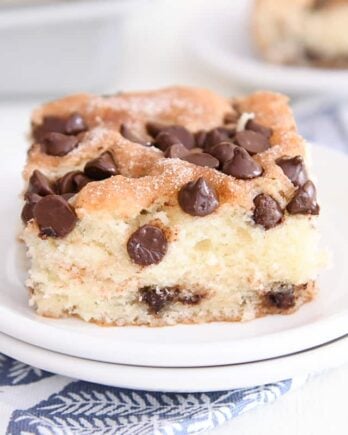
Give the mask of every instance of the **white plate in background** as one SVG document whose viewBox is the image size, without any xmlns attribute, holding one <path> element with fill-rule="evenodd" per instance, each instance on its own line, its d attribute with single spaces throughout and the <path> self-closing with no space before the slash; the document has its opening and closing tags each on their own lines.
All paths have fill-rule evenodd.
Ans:
<svg viewBox="0 0 348 435">
<path fill-rule="evenodd" d="M 253 0 L 217 0 L 211 3 L 210 11 L 207 7 L 202 14 L 198 12 L 192 24 L 190 43 L 190 51 L 195 55 L 209 68 L 216 71 L 227 80 L 233 83 L 237 82 L 246 87 L 254 90 L 265 89 L 280 91 L 294 95 L 313 94 L 343 94 L 348 95 L 348 70 L 331 69 L 278 65 L 267 62 L 257 55 L 251 36 L 250 20 Z"/>
<path fill-rule="evenodd" d="M 26 98 L 40 95 L 46 98 L 70 93 L 87 92 L 104 92 L 114 87 L 120 74 L 125 46 L 123 39 L 123 26 L 129 13 L 146 13 L 141 8 L 150 13 L 153 0 L 100 0 L 58 1 L 33 3 L 29 0 L 19 5 L 3 5 L 0 9 L 0 49 L 1 57 L 0 80 L 0 98 Z"/>
<path fill-rule="evenodd" d="M 24 284 L 26 269 L 24 258 L 24 247 L 14 239 L 20 228 L 19 214 L 21 205 L 18 196 L 22 186 L 20 173 L 25 157 L 25 146 L 20 132 L 1 130 L 0 137 L 3 148 L 0 163 L 0 195 L 1 199 L 0 218 L 0 255 L 2 259 L 0 266 L 0 331 L 23 341 L 54 351 L 99 361 L 146 366 L 183 367 L 212 366 L 254 361 L 296 352 L 324 343 L 348 333 L 348 295 L 347 288 L 348 276 L 346 244 L 348 237 L 346 218 L 348 211 L 346 196 L 348 189 L 348 178 L 341 175 L 347 173 L 348 157 L 325 148 L 313 147 L 315 170 L 320 175 L 319 188 L 325 239 L 335 253 L 335 268 L 323 273 L 320 280 L 321 291 L 315 301 L 306 305 L 293 315 L 285 316 L 270 316 L 245 323 L 218 323 L 157 328 L 137 327 L 100 327 L 74 319 L 47 319 L 36 315 L 28 305 L 28 296 Z"/>
</svg>

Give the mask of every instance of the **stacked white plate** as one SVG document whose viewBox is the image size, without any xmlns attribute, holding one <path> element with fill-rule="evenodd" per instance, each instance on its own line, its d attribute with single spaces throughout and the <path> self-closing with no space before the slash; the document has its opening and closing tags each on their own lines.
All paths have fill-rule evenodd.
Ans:
<svg viewBox="0 0 348 435">
<path fill-rule="evenodd" d="M 26 152 L 22 133 L 18 128 L 18 113 L 13 112 L 13 119 L 8 118 L 6 125 L 0 125 L 1 156 L 0 163 L 0 241 L 0 351 L 24 362 L 52 372 L 109 385 L 150 390 L 181 391 L 213 391 L 261 384 L 319 371 L 348 361 L 348 275 L 346 246 L 348 239 L 347 217 L 348 213 L 347 193 L 348 189 L 348 157 L 324 147 L 313 146 L 314 168 L 319 177 L 318 187 L 322 209 L 322 220 L 323 244 L 328 245 L 333 253 L 334 266 L 321 274 L 319 295 L 316 300 L 300 309 L 297 313 L 287 316 L 271 316 L 246 323 L 219 323 L 158 328 L 136 327 L 101 327 L 74 319 L 53 320 L 37 316 L 28 305 L 27 291 L 24 285 L 27 267 L 23 246 L 15 239 L 21 224 L 19 219 L 21 203 L 19 197 L 22 186 L 21 174 Z"/>
<path fill-rule="evenodd" d="M 301 96 L 314 94 L 341 95 L 348 95 L 348 89 L 347 85 L 348 75 L 348 69 L 335 69 L 304 67 L 272 64 L 261 58 L 256 49 L 252 36 L 252 16 L 255 0 L 216 0 L 212 2 L 205 2 L 201 10 L 197 12 L 190 28 L 190 47 L 191 53 L 213 72 L 218 74 L 233 85 L 240 84 L 249 89 L 266 89 L 284 92 L 288 94 Z"/>
<path fill-rule="evenodd" d="M 82 91 L 91 92 L 106 92 L 113 88 L 122 70 L 122 61 L 125 50 L 123 29 L 128 17 L 132 14 L 151 14 L 151 3 L 143 0 L 0 0 L 0 47 L 1 57 L 0 80 L 0 94 L 2 98 L 29 97 L 40 95 L 44 98 Z"/>
</svg>

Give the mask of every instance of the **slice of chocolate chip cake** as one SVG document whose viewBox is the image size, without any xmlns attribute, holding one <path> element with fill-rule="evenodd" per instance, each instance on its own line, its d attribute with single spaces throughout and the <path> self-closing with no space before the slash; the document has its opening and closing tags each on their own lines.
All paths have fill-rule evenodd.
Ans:
<svg viewBox="0 0 348 435">
<path fill-rule="evenodd" d="M 46 104 L 34 112 L 32 119 L 32 143 L 24 173 L 26 183 L 22 216 L 25 227 L 22 234 L 31 263 L 27 284 L 30 291 L 30 303 L 40 315 L 53 317 L 78 316 L 87 321 L 118 325 L 165 325 L 217 321 L 244 321 L 268 314 L 292 312 L 314 297 L 316 287 L 315 280 L 323 262 L 318 245 L 316 222 L 319 211 L 315 188 L 308 171 L 304 140 L 299 135 L 285 96 L 262 92 L 238 99 L 229 100 L 202 89 L 175 87 L 152 92 L 121 94 L 107 96 L 77 95 Z"/>
<path fill-rule="evenodd" d="M 252 23 L 252 31 L 256 45 L 262 57 L 271 62 L 329 68 L 348 68 L 348 0 L 254 0 Z"/>
</svg>

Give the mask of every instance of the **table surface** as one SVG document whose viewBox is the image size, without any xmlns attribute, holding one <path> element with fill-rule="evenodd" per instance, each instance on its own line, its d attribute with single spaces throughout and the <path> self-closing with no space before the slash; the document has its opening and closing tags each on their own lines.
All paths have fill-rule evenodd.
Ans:
<svg viewBox="0 0 348 435">
<path fill-rule="evenodd" d="M 126 27 L 125 47 L 123 61 L 123 67 L 118 73 L 116 90 L 152 88 L 180 83 L 184 84 L 209 87 L 227 95 L 241 92 L 232 81 L 227 81 L 198 63 L 190 54 L 187 41 L 190 36 L 188 21 L 198 14 L 204 19 L 204 15 L 212 13 L 214 2 L 203 0 L 160 0 L 153 0 L 155 4 L 150 16 L 146 15 L 146 21 L 141 14 L 130 19 Z M 235 434 L 240 435 L 325 435 L 330 431 L 336 435 L 346 434 L 348 422 L 347 404 L 348 378 L 348 365 L 332 371 L 329 371 L 310 381 L 302 388 L 286 395 L 274 404 L 256 409 L 243 415 L 220 429 L 213 431 L 211 435 Z"/>
<path fill-rule="evenodd" d="M 213 431 L 209 435 L 254 435 L 326 435 L 330 434 L 342 435 L 347 433 L 348 418 L 346 393 L 348 386 L 348 364 L 338 369 L 329 371 L 312 380 L 300 389 L 287 394 L 273 404 L 249 412 L 235 419 L 225 426 Z"/>
</svg>

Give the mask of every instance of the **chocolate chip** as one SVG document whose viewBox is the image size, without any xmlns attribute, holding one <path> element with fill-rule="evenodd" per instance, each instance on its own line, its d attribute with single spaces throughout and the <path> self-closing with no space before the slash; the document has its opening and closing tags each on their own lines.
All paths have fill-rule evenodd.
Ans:
<svg viewBox="0 0 348 435">
<path fill-rule="evenodd" d="M 102 180 L 118 174 L 117 166 L 110 151 L 107 151 L 103 153 L 98 157 L 90 161 L 85 165 L 84 172 L 88 177 L 94 180 Z"/>
<path fill-rule="evenodd" d="M 307 181 L 303 186 L 299 187 L 294 196 L 287 206 L 287 211 L 291 214 L 307 214 L 318 215 L 320 209 L 317 203 L 316 198 L 316 189 L 314 185 L 311 181 Z"/>
<path fill-rule="evenodd" d="M 294 291 L 294 287 L 290 285 L 283 285 L 279 287 L 279 290 L 273 290 L 267 293 L 266 296 L 269 304 L 276 307 L 280 309 L 287 309 L 291 308 L 295 306 L 296 302 Z"/>
<path fill-rule="evenodd" d="M 249 130 L 244 130 L 236 133 L 235 140 L 236 143 L 241 146 L 248 151 L 251 155 L 262 152 L 266 150 L 271 146 L 267 138 L 263 135 L 259 133 Z"/>
<path fill-rule="evenodd" d="M 48 195 L 43 198 L 34 206 L 33 215 L 40 229 L 40 236 L 63 237 L 70 233 L 74 228 L 77 221 L 77 217 L 74 210 L 62 196 L 56 195 Z"/>
<path fill-rule="evenodd" d="M 63 177 L 59 178 L 56 182 L 57 189 L 57 193 L 61 195 L 68 193 L 76 192 L 76 185 L 75 187 L 74 179 L 75 175 L 79 173 L 79 171 L 73 171 L 66 173 Z"/>
<path fill-rule="evenodd" d="M 25 204 L 24 205 L 21 214 L 21 218 L 24 223 L 26 223 L 32 219 L 33 219 L 33 211 L 35 204 L 40 201 L 42 197 L 39 195 L 35 193 L 30 193 L 32 194 L 29 194 Z"/>
<path fill-rule="evenodd" d="M 214 168 L 218 168 L 219 164 L 219 162 L 216 158 L 211 155 L 207 153 L 202 153 L 204 152 L 198 153 L 194 152 L 189 154 L 182 158 L 184 160 L 193 164 L 204 167 Z"/>
<path fill-rule="evenodd" d="M 29 180 L 28 190 L 27 191 L 25 195 L 25 198 L 27 198 L 29 194 L 35 193 L 41 196 L 45 196 L 50 194 L 54 194 L 54 190 L 53 187 L 47 177 L 38 170 L 34 170 Z"/>
<path fill-rule="evenodd" d="M 195 146 L 195 142 L 194 135 L 189 131 L 185 127 L 177 125 L 165 125 L 157 123 L 148 123 L 146 127 L 149 134 L 155 138 L 157 144 L 157 136 L 161 133 L 167 133 L 171 135 L 176 138 L 174 143 L 182 143 L 186 148 L 190 149 Z"/>
<path fill-rule="evenodd" d="M 255 223 L 263 226 L 267 230 L 272 228 L 278 225 L 282 220 L 283 216 L 283 212 L 279 204 L 272 196 L 265 194 L 260 194 L 254 198 L 254 203 L 255 207 L 253 217 Z"/>
<path fill-rule="evenodd" d="M 220 163 L 223 164 L 229 160 L 233 158 L 236 145 L 233 144 L 229 142 L 221 142 L 210 149 L 209 153 L 219 160 Z"/>
<path fill-rule="evenodd" d="M 161 288 L 156 286 L 147 286 L 139 289 L 140 296 L 139 300 L 146 303 L 149 307 L 149 312 L 156 314 L 164 308 L 168 303 L 173 302 L 176 298 L 179 291 L 176 287 L 165 287 Z"/>
<path fill-rule="evenodd" d="M 59 117 L 55 116 L 45 116 L 42 121 L 41 125 L 33 125 L 33 137 L 35 141 L 41 143 L 44 137 L 47 133 L 54 132 L 65 133 L 65 128 L 66 122 L 64 118 Z"/>
<path fill-rule="evenodd" d="M 153 145 L 160 149 L 164 152 L 173 145 L 180 144 L 184 146 L 179 140 L 177 137 L 170 133 L 165 132 L 161 132 L 161 133 L 157 135 Z"/>
<path fill-rule="evenodd" d="M 268 127 L 262 126 L 264 125 L 259 124 L 252 119 L 248 121 L 246 125 L 246 130 L 250 130 L 261 134 L 267 138 L 268 139 L 270 139 L 273 133 L 272 129 Z"/>
<path fill-rule="evenodd" d="M 21 216 L 22 221 L 26 224 L 28 222 L 32 219 L 33 219 L 33 209 L 35 205 L 35 203 L 26 202 L 23 207 L 22 209 Z"/>
<path fill-rule="evenodd" d="M 306 170 L 303 160 L 301 156 L 296 156 L 292 158 L 288 158 L 284 157 L 276 161 L 276 165 L 280 166 L 284 173 L 296 187 L 302 186 L 308 179 L 308 176 Z"/>
<path fill-rule="evenodd" d="M 57 192 L 62 195 L 69 193 L 76 193 L 80 191 L 84 186 L 92 180 L 80 171 L 72 171 L 67 173 L 62 177 L 57 180 L 56 184 L 57 188 Z"/>
<path fill-rule="evenodd" d="M 148 225 L 143 225 L 130 236 L 127 245 L 127 250 L 130 257 L 135 263 L 144 266 L 154 264 L 158 264 L 164 257 L 167 251 L 167 240 L 162 230 L 156 226 Z"/>
<path fill-rule="evenodd" d="M 218 196 L 213 186 L 206 180 L 202 176 L 195 181 L 191 181 L 182 187 L 178 194 L 178 202 L 183 211 L 193 216 L 205 216 L 211 214 L 219 205 Z"/>
<path fill-rule="evenodd" d="M 52 132 L 47 134 L 44 138 L 42 146 L 42 151 L 49 155 L 56 156 L 63 156 L 67 154 L 73 150 L 78 144 L 78 139 L 74 136 L 70 136 L 60 133 Z"/>
<path fill-rule="evenodd" d="M 229 161 L 225 162 L 222 169 L 225 174 L 233 176 L 238 179 L 252 179 L 261 175 L 262 175 L 263 171 L 262 167 L 250 156 L 246 150 L 240 147 L 235 146 L 233 157 Z"/>
<path fill-rule="evenodd" d="M 223 141 L 227 141 L 229 138 L 233 136 L 233 131 L 230 130 L 226 128 L 221 127 L 210 130 L 206 135 L 206 136 L 204 144 L 204 148 L 209 151 L 212 147 Z"/>
<path fill-rule="evenodd" d="M 81 172 L 78 172 L 74 177 L 74 183 L 76 187 L 74 193 L 77 192 L 78 192 L 87 184 L 92 181 L 94 181 Z"/>
<path fill-rule="evenodd" d="M 83 117 L 78 113 L 75 113 L 71 115 L 66 119 L 65 129 L 65 133 L 69 135 L 75 135 L 87 130 L 87 126 L 85 122 Z"/>
<path fill-rule="evenodd" d="M 207 133 L 207 132 L 202 130 L 197 132 L 194 135 L 195 140 L 196 144 L 196 147 L 203 148 L 206 139 Z"/>
<path fill-rule="evenodd" d="M 43 119 L 41 124 L 33 127 L 33 136 L 36 141 L 41 143 L 46 135 L 53 132 L 58 133 L 62 133 L 66 134 L 71 135 L 77 134 L 83 131 L 87 130 L 87 126 L 82 116 L 78 113 L 74 113 L 67 118 L 55 116 L 45 116 Z"/>
<path fill-rule="evenodd" d="M 187 155 L 189 151 L 188 150 L 188 149 L 181 144 L 180 143 L 178 144 L 174 144 L 172 145 L 165 151 L 164 156 L 168 158 L 179 158 L 179 159 Z"/>
<path fill-rule="evenodd" d="M 25 196 L 25 200 L 29 202 L 38 202 L 42 197 L 42 195 L 39 195 L 35 193 L 31 193 L 27 192 Z"/>
<path fill-rule="evenodd" d="M 160 123 L 154 122 L 148 122 L 146 125 L 146 129 L 148 134 L 154 138 L 166 127 L 165 125 Z"/>
<path fill-rule="evenodd" d="M 142 144 L 140 145 L 149 146 L 150 144 L 150 142 L 142 139 L 137 136 L 126 124 L 122 124 L 120 128 L 120 132 L 123 137 L 132 142 Z"/>
<path fill-rule="evenodd" d="M 175 125 L 165 128 L 163 131 L 171 134 L 178 139 L 178 141 L 184 145 L 187 149 L 192 149 L 195 145 L 195 140 L 193 134 L 184 127 Z"/>
</svg>

